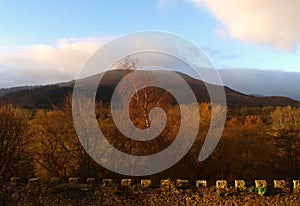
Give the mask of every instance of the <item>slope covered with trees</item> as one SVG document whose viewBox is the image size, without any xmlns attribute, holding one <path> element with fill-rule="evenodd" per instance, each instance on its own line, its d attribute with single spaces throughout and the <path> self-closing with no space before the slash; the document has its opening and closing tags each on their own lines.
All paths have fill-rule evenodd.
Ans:
<svg viewBox="0 0 300 206">
<path fill-rule="evenodd" d="M 250 180 L 263 178 L 268 180 L 279 179 L 300 179 L 299 160 L 300 103 L 291 99 L 280 97 L 256 97 L 242 94 L 225 87 L 228 107 L 219 105 L 218 111 L 227 110 L 227 118 L 225 127 L 219 143 L 213 153 L 203 162 L 198 162 L 198 156 L 207 134 L 211 120 L 212 109 L 204 82 L 192 78 L 184 74 L 178 73 L 188 83 L 196 96 L 200 115 L 200 123 L 197 137 L 189 152 L 177 163 L 167 170 L 152 176 L 154 180 L 171 177 L 175 178 L 206 179 L 213 181 L 217 179 L 225 179 L 229 180 L 240 179 Z M 13 176 L 31 177 L 36 176 L 46 179 L 53 177 L 67 178 L 71 176 L 105 178 L 122 178 L 122 176 L 114 173 L 97 164 L 84 149 L 76 134 L 72 114 L 72 104 L 79 104 L 79 109 L 85 112 L 87 104 L 80 104 L 81 100 L 86 100 L 86 96 L 79 96 L 79 103 L 73 100 L 71 94 L 74 82 L 59 85 L 52 85 L 20 91 L 5 95 L 0 105 L 0 174 L 6 178 Z M 192 103 L 188 101 L 181 105 L 178 104 L 172 94 L 165 90 L 157 87 L 146 87 L 140 90 L 136 90 L 129 103 L 129 108 L 121 104 L 116 112 L 126 111 L 135 127 L 142 129 L 146 129 L 154 125 L 158 126 L 163 124 L 162 119 L 154 119 L 151 123 L 150 112 L 154 107 L 160 107 L 166 113 L 166 125 L 162 132 L 155 138 L 147 141 L 134 140 L 119 131 L 112 116 L 110 101 L 114 90 L 118 93 L 126 95 L 129 84 L 116 90 L 116 86 L 125 75 L 129 74 L 132 70 L 123 69 L 110 71 L 104 74 L 96 96 L 95 112 L 99 127 L 110 144 L 124 153 L 141 156 L 154 154 L 165 149 L 173 142 L 182 125 L 180 120 L 181 116 L 180 110 L 183 106 L 187 111 L 191 111 Z M 95 82 L 99 76 L 94 76 L 79 80 L 83 88 L 89 88 L 91 82 Z M 166 83 L 174 86 L 176 92 L 184 94 L 184 90 L 177 86 L 177 82 L 170 78 L 165 78 Z M 185 127 L 190 128 L 199 118 L 196 113 L 189 112 L 189 124 Z M 91 137 L 86 137 L 85 142 L 90 151 L 97 150 Z M 80 126 L 89 125 L 91 120 L 87 117 Z M 188 129 L 184 135 L 188 137 L 192 135 Z M 105 147 L 97 153 L 106 153 Z M 114 161 L 113 156 L 108 161 Z M 135 86 L 133 80 L 130 85 Z M 126 118 L 121 115 L 120 119 Z"/>
<path fill-rule="evenodd" d="M 261 178 L 269 180 L 280 178 L 289 180 L 290 179 L 300 178 L 299 163 L 299 147 L 300 109 L 293 107 L 279 107 L 245 108 L 228 111 L 228 119 L 221 139 L 215 150 L 209 158 L 203 162 L 198 162 L 198 156 L 209 126 L 210 118 L 210 103 L 200 103 L 199 108 L 201 119 L 200 128 L 196 141 L 187 155 L 171 168 L 152 177 L 156 179 L 171 177 L 177 178 L 204 179 L 214 180 L 220 178 L 231 180 L 240 178 L 250 180 Z M 62 178 L 73 176 L 87 177 L 92 176 L 99 178 L 110 177 L 118 178 L 122 177 L 100 166 L 85 152 L 76 135 L 72 120 L 70 103 L 71 99 L 67 97 L 62 108 L 54 108 L 50 111 L 38 110 L 31 114 L 27 110 L 2 103 L 0 107 L 1 117 L 0 125 L 1 131 L 0 137 L 1 167 L 1 175 L 7 178 L 11 176 L 22 176 L 27 177 L 38 176 L 46 179 L 58 176 Z M 163 132 L 156 138 L 150 141 L 142 142 L 124 137 L 115 126 L 110 114 L 110 108 L 98 101 L 96 110 L 99 126 L 111 144 L 120 150 L 129 154 L 140 155 L 153 154 L 165 148 L 174 140 L 179 128 L 178 115 L 179 111 L 177 105 L 165 105 L 168 123 Z M 135 110 L 131 112 L 132 121 L 140 128 L 147 128 L 147 117 Z M 136 108 L 134 101 L 131 106 Z"/>
<path fill-rule="evenodd" d="M 13 105 L 31 109 L 39 108 L 50 109 L 53 105 L 58 106 L 62 106 L 65 97 L 73 91 L 74 81 L 71 82 L 30 88 L 17 91 L 11 92 L 0 97 L 4 101 Z M 229 108 L 255 107 L 272 106 L 300 106 L 300 102 L 286 97 L 275 96 L 265 97 L 260 97 L 242 94 L 227 87 L 224 87 L 227 100 L 227 104 Z M 78 81 L 89 87 L 91 82 L 97 82 L 100 76 L 102 79 L 100 84 L 99 82 L 99 87 L 97 91 L 97 100 L 106 103 L 110 102 L 113 93 L 118 83 L 128 74 L 128 70 L 124 69 L 116 69 L 118 70 L 113 70 L 83 79 Z M 178 73 L 188 84 L 193 91 L 199 103 L 209 102 L 210 100 L 207 90 L 203 81 L 191 77 L 183 73 Z M 177 85 L 171 77 L 166 79 L 166 82 L 171 85 Z M 175 87 L 178 93 L 185 93 L 185 91 L 181 88 Z M 154 72 L 160 72 L 159 70 Z M 218 87 L 217 85 L 212 87 Z"/>
</svg>

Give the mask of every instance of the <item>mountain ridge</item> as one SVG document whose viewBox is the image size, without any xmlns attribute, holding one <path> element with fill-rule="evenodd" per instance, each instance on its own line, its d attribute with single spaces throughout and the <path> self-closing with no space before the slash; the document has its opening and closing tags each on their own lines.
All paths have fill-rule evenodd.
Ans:
<svg viewBox="0 0 300 206">
<path fill-rule="evenodd" d="M 64 97 L 73 91 L 73 87 L 75 83 L 75 79 L 71 81 L 42 86 L 38 86 L 31 88 L 26 88 L 22 90 L 19 90 L 4 94 L 0 99 L 8 103 L 25 108 L 50 108 L 54 105 L 60 105 L 64 102 Z M 226 95 L 228 108 L 254 107 L 273 106 L 300 106 L 300 102 L 291 98 L 279 96 L 264 96 L 248 95 L 225 86 L 224 88 Z M 112 70 L 101 74 L 103 77 L 100 85 L 97 91 L 97 100 L 101 100 L 108 103 L 118 82 L 129 72 L 125 70 Z M 178 74 L 187 82 L 193 91 L 198 102 L 209 102 L 210 100 L 207 90 L 203 81 L 193 78 L 185 73 L 175 72 Z M 76 81 L 88 84 L 97 80 L 99 74 L 91 76 Z M 173 79 L 168 79 L 171 84 Z M 179 89 L 178 87 L 178 92 L 184 92 Z M 219 87 L 216 84 L 212 86 Z"/>
</svg>

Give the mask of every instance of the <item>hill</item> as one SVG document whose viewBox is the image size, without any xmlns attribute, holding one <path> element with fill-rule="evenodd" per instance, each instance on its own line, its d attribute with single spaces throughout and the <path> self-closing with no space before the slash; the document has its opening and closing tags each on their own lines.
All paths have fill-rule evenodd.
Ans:
<svg viewBox="0 0 300 206">
<path fill-rule="evenodd" d="M 8 103 L 22 107 L 31 109 L 36 108 L 51 108 L 51 105 L 59 106 L 64 100 L 65 96 L 72 92 L 75 81 L 71 81 L 69 82 L 56 84 L 36 87 L 24 87 L 20 90 L 15 91 L 12 89 L 1 97 L 0 98 L 1 99 Z M 227 104 L 229 108 L 253 107 L 274 106 L 285 106 L 289 105 L 294 106 L 300 106 L 300 102 L 287 97 L 275 96 L 267 96 L 269 97 L 261 96 L 247 95 L 236 91 L 228 87 L 224 87 L 227 100 Z M 128 70 L 113 70 L 99 75 L 103 75 L 101 83 L 97 91 L 97 100 L 101 100 L 105 102 L 109 102 L 116 86 L 119 82 L 128 72 Z M 207 90 L 203 81 L 191 77 L 183 73 L 177 72 L 190 86 L 193 91 L 194 92 L 198 102 L 209 102 L 210 100 Z M 98 74 L 83 79 L 77 80 L 82 84 L 88 87 L 91 82 L 95 82 L 95 79 L 99 78 Z M 169 77 L 165 80 L 176 88 L 177 92 L 185 92 L 184 90 L 176 86 L 176 82 Z M 213 87 L 220 87 L 216 85 L 213 85 Z M 161 71 L 153 71 L 156 72 L 163 72 Z"/>
<path fill-rule="evenodd" d="M 16 92 L 18 91 L 31 89 L 36 87 L 38 86 L 21 86 L 19 87 L 5 88 L 1 88 L 0 91 L 0 97 L 10 93 Z"/>
</svg>

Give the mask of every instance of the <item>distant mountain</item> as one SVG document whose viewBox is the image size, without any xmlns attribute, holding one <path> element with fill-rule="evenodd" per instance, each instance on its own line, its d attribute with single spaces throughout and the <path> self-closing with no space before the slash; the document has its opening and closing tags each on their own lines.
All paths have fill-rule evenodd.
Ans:
<svg viewBox="0 0 300 206">
<path fill-rule="evenodd" d="M 269 70 L 249 69 L 220 69 L 219 73 L 223 81 L 224 85 L 228 86 L 235 90 L 239 91 L 246 94 L 252 94 L 264 96 L 283 96 L 295 99 L 300 101 L 300 73 L 296 72 L 289 72 Z"/>
<path fill-rule="evenodd" d="M 27 90 L 38 87 L 39 86 L 22 86 L 18 87 L 6 88 L 1 88 L 0 91 L 0 97 L 6 95 L 6 94 L 15 92 L 23 90 Z"/>
<path fill-rule="evenodd" d="M 63 83 L 51 85 L 41 86 L 34 88 L 28 88 L 8 93 L 0 98 L 7 102 L 25 108 L 51 108 L 52 104 L 59 106 L 64 100 L 65 96 L 72 92 L 75 81 L 72 81 Z M 227 99 L 227 105 L 231 108 L 239 108 L 247 106 L 250 107 L 275 106 L 284 106 L 288 105 L 295 106 L 300 106 L 300 102 L 289 98 L 277 96 L 264 97 L 253 95 L 247 95 L 236 91 L 228 87 L 225 87 L 225 91 Z M 96 98 L 105 102 L 109 102 L 116 86 L 119 82 L 128 72 L 128 70 L 113 70 L 105 73 L 101 81 L 101 85 L 98 89 Z M 201 80 L 195 79 L 185 74 L 177 72 L 190 86 L 195 94 L 198 102 L 209 102 L 210 100 L 205 84 Z M 99 77 L 97 75 L 78 80 L 79 83 L 87 87 Z M 178 83 L 171 78 L 166 78 L 166 81 L 170 84 L 175 86 L 177 92 L 185 93 L 186 92 L 175 84 Z M 220 86 L 212 85 L 216 88 Z M 161 71 L 153 71 L 156 72 L 163 72 Z"/>
</svg>

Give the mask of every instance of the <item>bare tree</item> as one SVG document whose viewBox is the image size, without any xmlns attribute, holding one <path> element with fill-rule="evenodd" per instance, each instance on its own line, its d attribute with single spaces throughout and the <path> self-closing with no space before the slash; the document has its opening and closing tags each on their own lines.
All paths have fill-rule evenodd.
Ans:
<svg viewBox="0 0 300 206">
<path fill-rule="evenodd" d="M 75 166 L 75 151 L 72 145 L 75 138 L 74 133 L 69 129 L 71 128 L 67 121 L 65 121 L 65 115 L 59 110 L 48 111 L 49 112 L 41 111 L 37 111 L 35 115 L 34 119 L 31 123 L 32 128 L 34 137 L 34 146 L 33 151 L 36 164 L 36 171 L 39 176 L 50 176 L 67 177 Z"/>
<path fill-rule="evenodd" d="M 299 175 L 298 172 L 299 150 L 300 142 L 299 132 L 300 133 L 300 108 L 292 108 L 291 106 L 287 106 L 282 108 L 278 106 L 270 115 L 272 122 L 273 134 L 276 138 L 275 144 L 279 150 L 278 152 L 282 155 L 286 156 L 288 159 L 292 173 L 292 178 L 298 178 Z"/>
<path fill-rule="evenodd" d="M 28 176 L 31 174 L 27 174 L 30 164 L 29 155 L 26 150 L 26 146 L 29 144 L 29 139 L 27 131 L 28 127 L 29 113 L 19 108 L 14 107 L 11 105 L 5 105 L 1 102 L 0 109 L 0 176 L 7 177 L 13 175 L 24 176 Z"/>
<path fill-rule="evenodd" d="M 146 73 L 142 73 L 138 80 L 133 74 L 130 80 L 130 85 L 125 85 L 121 87 L 119 93 L 126 95 L 127 87 L 133 87 L 135 93 L 131 102 L 130 108 L 131 108 L 130 114 L 135 115 L 139 115 L 143 117 L 143 121 L 141 123 L 141 118 L 139 118 L 139 126 L 143 128 L 149 128 L 151 123 L 149 117 L 149 111 L 154 107 L 161 107 L 166 109 L 166 105 L 170 105 L 172 98 L 168 91 L 155 87 L 147 87 L 147 83 L 151 81 L 155 81 L 155 78 L 148 74 L 151 74 L 151 70 Z M 139 60 L 133 57 L 134 56 L 129 56 L 119 63 L 118 69 L 127 70 L 129 74 L 130 72 L 135 71 L 139 72 L 138 69 Z M 145 83 L 146 88 L 142 89 L 143 90 L 138 90 L 137 84 L 141 84 L 141 82 Z M 128 109 L 127 107 L 122 109 Z M 143 125 L 140 124 L 143 122 Z"/>
</svg>

